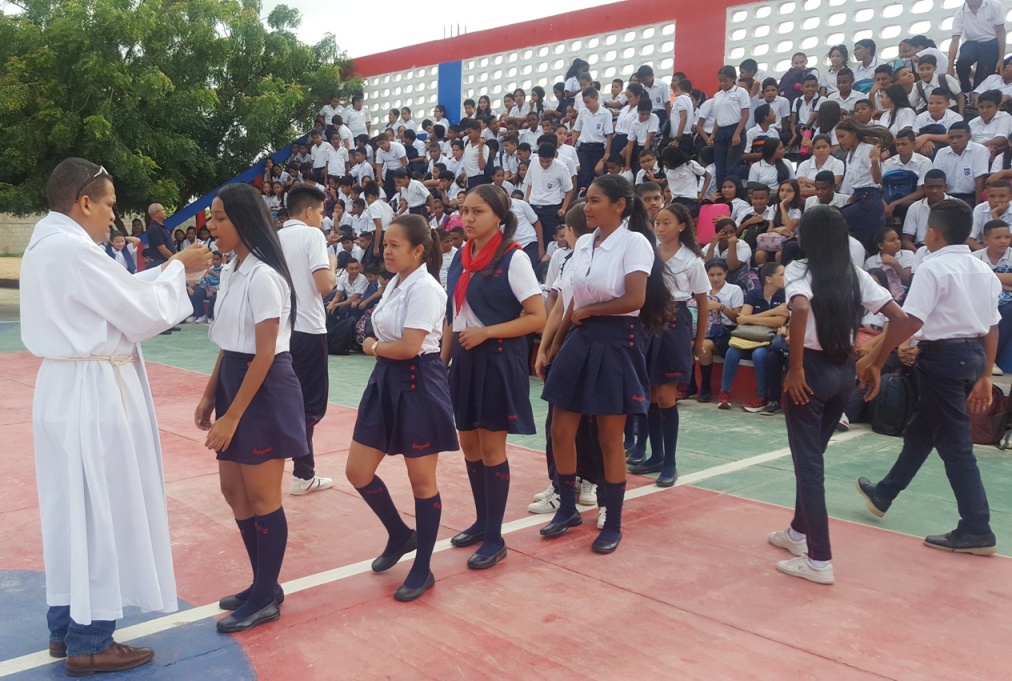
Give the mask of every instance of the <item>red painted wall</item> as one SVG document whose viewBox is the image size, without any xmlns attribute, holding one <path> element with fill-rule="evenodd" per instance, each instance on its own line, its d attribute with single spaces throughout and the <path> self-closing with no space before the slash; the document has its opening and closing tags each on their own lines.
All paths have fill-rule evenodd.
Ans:
<svg viewBox="0 0 1012 681">
<path fill-rule="evenodd" d="M 683 71 L 692 80 L 702 84 L 716 80 L 716 71 L 723 65 L 727 8 L 745 0 L 714 0 L 710 2 L 694 0 L 626 0 L 617 3 L 430 42 L 355 59 L 354 75 L 365 77 L 406 70 L 414 67 L 465 59 L 534 45 L 557 42 L 664 21 L 675 21 L 675 38 L 674 71 Z M 657 74 L 666 77 L 671 74 Z"/>
</svg>

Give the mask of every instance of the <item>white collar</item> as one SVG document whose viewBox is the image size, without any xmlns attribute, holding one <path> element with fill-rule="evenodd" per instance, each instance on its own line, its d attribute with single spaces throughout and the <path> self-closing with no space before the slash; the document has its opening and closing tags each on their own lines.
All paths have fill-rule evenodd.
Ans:
<svg viewBox="0 0 1012 681">
<path fill-rule="evenodd" d="M 945 255 L 953 254 L 964 255 L 971 253 L 969 246 L 965 244 L 958 244 L 956 245 L 948 245 L 936 251 L 930 251 L 924 256 L 924 260 L 927 260 Z"/>
</svg>

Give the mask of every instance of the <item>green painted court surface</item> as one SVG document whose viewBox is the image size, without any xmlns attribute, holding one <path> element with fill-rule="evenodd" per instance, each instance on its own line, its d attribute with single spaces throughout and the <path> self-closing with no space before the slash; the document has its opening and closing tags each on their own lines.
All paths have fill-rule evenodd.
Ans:
<svg viewBox="0 0 1012 681">
<path fill-rule="evenodd" d="M 782 415 L 765 417 L 743 412 L 737 405 L 730 411 L 719 411 L 714 404 L 700 405 L 691 400 L 682 404 L 678 453 L 679 472 L 681 476 L 777 450 L 785 453 L 779 458 L 706 478 L 693 485 L 709 490 L 793 508 L 795 484 Z M 852 438 L 831 446 L 826 456 L 826 492 L 831 517 L 916 536 L 946 532 L 954 528 L 958 518 L 954 501 L 940 459 L 933 453 L 908 490 L 898 498 L 885 519 L 871 517 L 854 488 L 854 481 L 860 474 L 877 481 L 888 471 L 900 449 L 901 439 L 874 434 L 864 423 L 852 426 Z M 1003 452 L 994 447 L 978 446 L 976 450 L 992 512 L 992 524 L 1001 554 L 1012 557 L 1012 452 Z M 210 374 L 218 350 L 207 339 L 207 325 L 184 324 L 181 331 L 143 343 L 146 360 L 202 374 Z M 364 355 L 330 357 L 331 403 L 356 408 L 375 360 Z M 542 452 L 544 448 L 543 428 L 547 404 L 540 399 L 541 381 L 531 379 L 531 400 L 540 432 L 536 435 L 511 437 L 510 443 Z M 16 322 L 0 321 L 0 352 L 23 351 Z M 0 320 L 16 319 L 15 300 L 8 296 L 0 299 Z M 525 495 L 539 490 L 514 487 L 510 494 Z M 788 523 L 791 515 L 785 511 L 783 525 Z M 205 380 L 195 375 L 194 381 Z"/>
</svg>

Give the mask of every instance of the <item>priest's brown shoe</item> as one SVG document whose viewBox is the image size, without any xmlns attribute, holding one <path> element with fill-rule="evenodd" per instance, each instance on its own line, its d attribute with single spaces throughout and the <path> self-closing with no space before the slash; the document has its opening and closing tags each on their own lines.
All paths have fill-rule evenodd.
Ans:
<svg viewBox="0 0 1012 681">
<path fill-rule="evenodd" d="M 71 676 L 87 676 L 95 673 L 123 671 L 137 667 L 150 662 L 154 656 L 153 650 L 149 648 L 135 648 L 114 642 L 110 647 L 96 654 L 76 656 L 68 656 L 66 666 L 66 673 Z"/>
<path fill-rule="evenodd" d="M 49 646 L 49 653 L 51 657 L 61 659 L 67 657 L 66 644 L 63 642 L 50 641 Z"/>
</svg>

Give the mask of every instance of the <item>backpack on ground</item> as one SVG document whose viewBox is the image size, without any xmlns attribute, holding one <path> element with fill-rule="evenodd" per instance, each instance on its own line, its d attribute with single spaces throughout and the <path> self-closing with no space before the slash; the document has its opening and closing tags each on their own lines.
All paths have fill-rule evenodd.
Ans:
<svg viewBox="0 0 1012 681">
<path fill-rule="evenodd" d="M 874 432 L 890 436 L 902 436 L 906 427 L 910 420 L 917 402 L 916 384 L 912 376 L 905 369 L 895 373 L 882 375 L 879 393 L 870 403 L 867 410 L 868 420 Z"/>
<path fill-rule="evenodd" d="M 1007 404 L 1005 396 L 1001 388 L 992 384 L 992 401 L 986 412 L 979 414 L 970 414 L 971 436 L 974 444 L 989 445 L 999 445 L 1005 437 L 1007 428 L 1008 420 Z"/>
<path fill-rule="evenodd" d="M 331 355 L 349 355 L 355 342 L 356 326 L 357 319 L 353 317 L 347 317 L 336 322 L 328 329 L 327 338 L 328 353 Z"/>
</svg>

